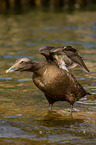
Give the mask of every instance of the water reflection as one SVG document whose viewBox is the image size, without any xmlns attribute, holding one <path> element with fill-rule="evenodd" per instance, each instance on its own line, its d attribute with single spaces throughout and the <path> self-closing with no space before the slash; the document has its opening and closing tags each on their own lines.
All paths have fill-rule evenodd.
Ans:
<svg viewBox="0 0 96 145">
<path fill-rule="evenodd" d="M 71 116 L 70 113 L 66 112 L 68 113 L 62 113 L 61 115 L 61 111 L 56 112 L 58 111 L 48 111 L 48 113 L 44 116 L 44 120 L 43 121 L 47 124 L 45 125 L 49 125 L 51 128 L 52 126 L 55 127 L 56 126 L 63 127 L 67 125 L 72 125 L 70 124 L 74 125 L 77 121 L 79 123 L 84 122 L 83 119 L 75 119 L 72 114 Z"/>
<path fill-rule="evenodd" d="M 75 144 L 76 140 L 78 142 L 78 141 L 82 143 L 82 138 L 86 140 L 87 140 L 88 138 L 90 143 L 92 141 L 94 144 L 96 140 L 95 130 L 94 127 L 95 127 L 94 123 L 90 122 L 90 123 L 86 120 L 85 122 L 85 119 L 88 119 L 84 116 L 87 116 L 88 117 L 88 113 L 87 115 L 83 113 L 80 116 L 80 112 L 77 116 L 77 113 L 72 117 L 67 114 L 65 114 L 61 115 L 61 114 L 55 111 L 48 111 L 47 114 L 43 115 L 43 119 L 41 116 L 42 119 L 36 119 L 36 121 L 33 117 L 27 118 L 23 118 L 23 123 L 22 121 L 22 117 L 14 116 L 13 117 L 11 116 L 10 115 L 9 120 L 2 121 L 1 123 L 3 122 L 2 126 L 3 134 L 5 129 L 7 135 L 7 131 L 9 128 L 10 132 L 7 136 L 5 135 L 5 137 L 21 137 L 37 140 L 46 140 L 49 142 L 53 143 L 60 142 L 64 142 L 64 144 L 67 140 L 70 144 L 70 141 L 73 141 Z M 94 114 L 90 113 L 89 114 L 90 117 L 94 116 Z M 6 125 L 4 130 L 3 126 L 6 121 Z M 4 117 L 8 119 L 8 117 L 6 116 Z M 12 117 L 13 119 L 10 118 Z M 90 128 L 91 126 L 91 130 Z M 12 128 L 12 132 L 11 130 Z M 19 134 L 18 132 L 19 130 Z M 71 136 L 69 135 L 71 134 Z M 74 138 L 75 140 L 73 140 Z M 96 114 L 95 115 L 96 117 Z M 70 139 L 69 137 L 70 136 Z"/>
</svg>

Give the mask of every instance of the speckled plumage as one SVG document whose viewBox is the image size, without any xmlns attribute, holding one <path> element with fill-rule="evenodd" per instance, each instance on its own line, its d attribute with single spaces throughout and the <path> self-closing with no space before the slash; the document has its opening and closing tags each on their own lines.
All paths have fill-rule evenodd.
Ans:
<svg viewBox="0 0 96 145">
<path fill-rule="evenodd" d="M 71 104 L 73 105 L 74 103 L 75 102 L 87 94 L 86 92 L 81 85 L 77 81 L 72 74 L 64 70 L 60 69 L 55 65 L 52 64 L 52 63 L 48 63 L 42 67 L 40 71 L 41 75 L 38 75 L 34 73 L 33 76 L 33 80 L 37 87 L 43 91 L 49 102 L 51 104 L 57 101 L 67 101 Z M 52 102 L 48 98 L 48 97 L 51 98 Z M 42 87 L 41 87 L 40 83 L 42 83 Z M 38 81 L 39 79 L 39 83 Z"/>
<path fill-rule="evenodd" d="M 76 49 L 71 47 L 71 46 L 56 47 L 48 46 L 42 46 L 39 50 L 40 53 L 45 56 L 47 61 L 49 61 L 53 62 L 60 68 L 64 69 L 68 71 L 68 69 L 72 68 L 78 65 L 82 66 L 85 70 L 86 72 L 90 72 L 85 63 L 84 62 L 83 58 L 82 58 Z"/>
<path fill-rule="evenodd" d="M 73 75 L 65 70 L 58 68 L 59 67 L 52 62 L 45 62 L 47 61 L 37 62 L 32 61 L 29 59 L 23 58 L 16 61 L 16 62 L 13 66 L 6 71 L 7 73 L 11 71 L 26 71 L 33 72 L 33 81 L 38 88 L 44 93 L 49 103 L 49 104 L 53 105 L 54 102 L 59 101 L 67 101 L 72 105 L 78 100 L 88 94 L 83 88 L 77 81 Z"/>
</svg>

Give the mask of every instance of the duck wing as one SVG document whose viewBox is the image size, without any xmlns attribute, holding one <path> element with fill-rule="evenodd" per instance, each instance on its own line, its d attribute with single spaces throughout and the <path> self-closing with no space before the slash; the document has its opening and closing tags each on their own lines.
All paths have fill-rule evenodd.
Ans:
<svg viewBox="0 0 96 145">
<path fill-rule="evenodd" d="M 79 55 L 78 51 L 70 46 L 66 46 L 63 50 L 66 55 L 73 61 L 81 66 L 88 72 L 90 72 L 85 63 L 84 62 L 83 58 Z"/>
<path fill-rule="evenodd" d="M 90 72 L 85 63 L 84 62 L 83 58 L 82 58 L 76 49 L 71 47 L 72 46 L 66 46 L 64 47 L 56 47 L 51 49 L 50 52 L 51 53 L 55 53 L 57 56 L 59 54 L 63 56 L 64 54 L 65 63 L 69 63 L 71 65 L 72 62 L 78 64 L 84 68 L 87 72 Z M 77 65 L 72 66 L 74 67 Z"/>
<path fill-rule="evenodd" d="M 45 56 L 47 55 L 48 57 L 50 54 L 52 49 L 56 47 L 50 46 L 43 46 L 39 48 L 39 53 Z"/>
<path fill-rule="evenodd" d="M 41 55 L 42 53 L 43 57 L 44 55 L 47 61 L 52 61 L 53 63 L 53 55 L 51 54 L 51 50 L 55 47 L 51 46 L 42 46 L 43 47 L 40 47 L 39 52 Z"/>
</svg>

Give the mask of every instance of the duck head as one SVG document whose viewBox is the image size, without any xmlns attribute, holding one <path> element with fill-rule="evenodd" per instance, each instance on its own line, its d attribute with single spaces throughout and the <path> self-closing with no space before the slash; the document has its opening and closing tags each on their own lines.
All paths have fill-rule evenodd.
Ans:
<svg viewBox="0 0 96 145">
<path fill-rule="evenodd" d="M 17 71 L 21 72 L 24 71 L 32 71 L 33 66 L 34 68 L 34 63 L 36 63 L 31 60 L 27 58 L 20 58 L 22 59 L 17 59 L 17 60 L 13 66 L 11 66 L 8 70 L 7 69 L 5 73 L 7 73 Z"/>
</svg>

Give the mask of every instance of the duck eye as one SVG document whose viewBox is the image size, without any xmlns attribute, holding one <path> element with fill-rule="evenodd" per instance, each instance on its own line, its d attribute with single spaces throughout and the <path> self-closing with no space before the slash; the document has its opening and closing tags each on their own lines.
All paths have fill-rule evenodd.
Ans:
<svg viewBox="0 0 96 145">
<path fill-rule="evenodd" d="M 21 64 L 25 61 L 21 61 L 20 64 Z"/>
</svg>

